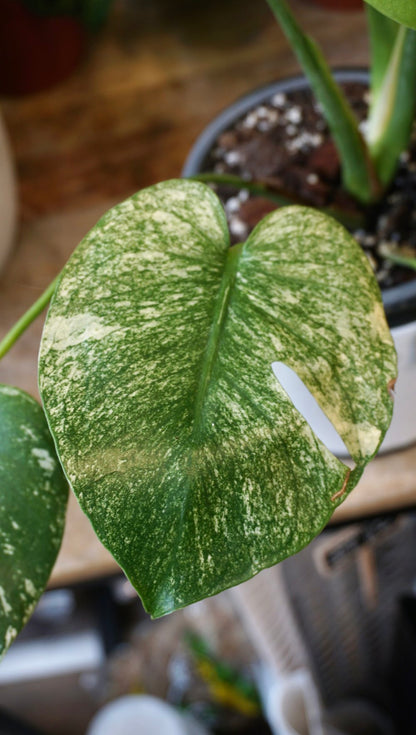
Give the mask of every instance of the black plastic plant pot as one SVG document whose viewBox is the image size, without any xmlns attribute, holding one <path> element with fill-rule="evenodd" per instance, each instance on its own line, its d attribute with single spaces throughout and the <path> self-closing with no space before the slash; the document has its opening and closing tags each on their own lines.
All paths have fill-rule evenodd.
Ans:
<svg viewBox="0 0 416 735">
<path fill-rule="evenodd" d="M 416 279 L 382 290 L 383 301 L 399 357 L 399 379 L 396 386 L 394 415 L 392 423 L 382 446 L 382 451 L 393 450 L 406 446 L 416 441 L 416 391 L 414 387 L 416 383 Z M 210 153 L 215 146 L 220 135 L 233 127 L 235 123 L 260 105 L 267 103 L 277 94 L 304 90 L 310 87 L 303 75 L 276 82 L 255 90 L 236 101 L 213 119 L 200 135 L 189 153 L 182 172 L 183 177 L 192 177 L 208 170 L 207 165 Z M 320 437 L 332 451 L 340 455 L 345 454 L 345 447 L 330 423 L 322 414 L 323 427 L 311 424 Z M 338 82 L 368 84 L 368 71 L 359 69 L 347 70 L 335 70 L 334 75 Z M 309 397 L 305 394 L 304 398 L 296 396 L 292 398 L 299 409 L 308 418 Z M 289 393 L 291 386 L 285 386 Z"/>
</svg>

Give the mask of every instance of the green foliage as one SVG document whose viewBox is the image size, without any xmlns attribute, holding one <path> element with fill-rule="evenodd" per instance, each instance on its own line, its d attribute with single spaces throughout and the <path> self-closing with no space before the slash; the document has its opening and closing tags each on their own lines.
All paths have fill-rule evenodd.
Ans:
<svg viewBox="0 0 416 735">
<path fill-rule="evenodd" d="M 376 199 L 379 192 L 376 177 L 368 151 L 358 127 L 357 121 L 340 87 L 335 81 L 325 60 L 316 43 L 303 32 L 290 10 L 285 0 L 266 0 L 292 46 L 317 98 L 321 105 L 338 150 L 341 161 L 344 186 L 361 202 L 368 203 Z"/>
<path fill-rule="evenodd" d="M 389 184 L 394 175 L 400 153 L 406 149 L 410 136 L 414 119 L 416 104 L 416 32 L 393 23 L 396 27 L 396 35 L 388 58 L 379 53 L 374 55 L 370 113 L 368 122 L 367 137 L 370 152 L 380 181 L 384 188 Z M 369 9 L 368 15 L 373 34 L 376 26 L 378 27 L 377 40 L 387 24 L 379 22 L 383 17 L 377 11 Z M 373 37 L 372 47 L 378 49 L 378 45 Z"/>
<path fill-rule="evenodd" d="M 28 9 L 36 15 L 43 16 L 70 16 L 78 19 L 86 25 L 90 30 L 96 30 L 104 22 L 113 0 L 23 0 L 23 2 Z"/>
<path fill-rule="evenodd" d="M 399 25 L 377 11 L 371 6 L 366 4 L 366 11 L 369 34 L 371 57 L 371 93 L 372 97 L 377 97 L 379 93 L 390 62 L 399 29 Z"/>
<path fill-rule="evenodd" d="M 339 153 L 344 187 L 364 205 L 380 198 L 393 178 L 400 153 L 408 146 L 415 110 L 416 62 L 416 33 L 397 24 L 368 5 L 368 17 L 372 56 L 371 83 L 371 107 L 366 139 L 360 133 L 356 119 L 340 88 L 334 80 L 319 48 L 300 28 L 285 0 L 266 0 L 292 46 L 317 98 L 321 105 Z M 416 21 L 416 10 L 409 10 L 410 3 L 393 3 L 380 1 L 371 4 L 396 19 L 405 22 Z"/>
<path fill-rule="evenodd" d="M 0 616 L 0 655 L 6 650 L 22 627 L 32 611 L 49 578 L 61 541 L 64 524 L 68 487 L 55 453 L 54 446 L 41 407 L 26 393 L 8 386 L 0 385 Z"/>
<path fill-rule="evenodd" d="M 212 190 L 196 182 L 172 181 L 146 189 L 108 212 L 78 247 L 63 272 L 47 318 L 40 352 L 40 387 L 49 424 L 67 477 L 98 535 L 128 575 L 151 615 L 159 616 L 238 583 L 299 550 L 317 534 L 360 477 L 365 466 L 378 449 L 391 418 L 392 403 L 387 386 L 396 374 L 395 352 L 384 317 L 379 292 L 366 258 L 354 240 L 338 223 L 308 208 L 290 207 L 275 211 L 258 225 L 245 244 L 231 248 L 224 213 Z M 317 399 L 343 439 L 356 465 L 352 472 L 320 443 L 274 376 L 271 365 L 278 360 L 295 370 Z"/>
<path fill-rule="evenodd" d="M 159 616 L 240 582 L 301 549 L 322 529 L 339 503 L 349 494 L 380 445 L 391 420 L 392 404 L 389 389 L 396 376 L 396 358 L 376 283 L 362 250 L 341 226 L 323 214 L 301 207 L 284 207 L 263 220 L 245 243 L 230 248 L 224 212 L 210 189 L 196 182 L 175 181 L 146 189 L 107 213 L 76 250 L 60 278 L 45 328 L 40 355 L 40 384 L 47 419 L 35 401 L 19 390 L 0 385 L 0 652 L 6 649 L 28 617 L 47 581 L 61 541 L 67 494 L 66 480 L 55 455 L 54 441 L 67 477 L 99 537 L 128 575 L 152 616 Z M 369 9 L 373 66 L 369 145 L 364 141 L 345 98 L 333 80 L 318 47 L 300 29 L 284 0 L 267 0 L 298 55 L 327 118 L 340 153 L 345 185 L 360 201 L 369 202 L 379 196 L 393 174 L 398 154 L 406 146 L 413 117 L 416 80 L 416 36 Z M 314 395 L 346 444 L 355 465 L 352 470 L 330 453 L 317 438 L 272 373 L 273 361 L 291 366 Z M 38 14 L 69 14 L 96 28 L 102 21 L 112 0 L 23 1 Z M 372 5 L 404 24 L 416 25 L 414 3 L 371 0 Z M 0 355 L 5 353 L 45 302 L 41 299 L 0 345 Z"/>
<path fill-rule="evenodd" d="M 412 0 L 366 0 L 367 3 L 375 8 L 379 11 L 395 21 L 411 28 L 416 29 L 416 3 Z"/>
</svg>

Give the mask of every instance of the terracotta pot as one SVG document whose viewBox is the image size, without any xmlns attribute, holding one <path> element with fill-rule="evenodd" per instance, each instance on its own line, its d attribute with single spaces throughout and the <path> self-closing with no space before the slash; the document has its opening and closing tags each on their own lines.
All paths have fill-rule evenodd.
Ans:
<svg viewBox="0 0 416 735">
<path fill-rule="evenodd" d="M 416 279 L 382 291 L 383 301 L 399 358 L 399 378 L 396 385 L 394 412 L 393 419 L 380 451 L 387 451 L 401 448 L 416 441 L 416 350 Z M 204 163 L 218 136 L 233 125 L 237 120 L 259 105 L 268 101 L 277 93 L 284 93 L 307 88 L 308 83 L 303 76 L 287 79 L 258 89 L 238 100 L 213 120 L 201 134 L 191 150 L 183 168 L 182 175 L 186 177 L 196 175 L 204 169 Z M 335 430 L 298 377 L 288 368 L 282 370 L 280 367 L 274 371 L 297 407 L 331 451 L 341 456 L 346 454 L 345 446 Z M 363 70 L 338 70 L 333 74 L 339 82 L 353 82 L 368 83 L 368 72 Z"/>
<path fill-rule="evenodd" d="M 81 60 L 86 45 L 86 33 L 81 23 L 75 18 L 68 16 L 38 16 L 29 11 L 19 0 L 2 0 L 1 5 L 0 40 L 0 94 L 11 95 L 18 95 L 37 92 L 52 86 L 68 76 Z"/>
</svg>

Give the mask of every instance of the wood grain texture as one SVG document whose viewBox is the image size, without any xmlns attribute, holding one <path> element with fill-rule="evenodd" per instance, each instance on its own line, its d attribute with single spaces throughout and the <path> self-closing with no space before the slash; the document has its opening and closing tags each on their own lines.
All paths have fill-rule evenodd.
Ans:
<svg viewBox="0 0 416 735">
<path fill-rule="evenodd" d="M 298 72 L 299 67 L 265 3 L 231 0 L 224 4 L 216 0 L 205 8 L 188 0 L 159 0 L 154 3 L 117 3 L 110 25 L 92 44 L 88 54 L 78 72 L 60 86 L 44 93 L 24 98 L 4 101 L 3 107 L 16 156 L 20 185 L 22 218 L 30 221 L 44 214 L 93 205 L 105 198 L 124 198 L 144 186 L 178 175 L 193 140 L 213 116 L 240 95 L 259 85 Z M 293 2 L 294 8 L 306 28 L 319 39 L 334 67 L 351 62 L 351 48 L 354 48 L 354 65 L 366 64 L 367 54 L 363 13 L 327 13 L 305 3 Z"/>
<path fill-rule="evenodd" d="M 127 0 L 116 2 L 109 24 L 92 42 L 80 68 L 64 84 L 41 94 L 0 101 L 16 159 L 20 199 L 20 227 L 14 251 L 0 278 L 0 332 L 2 336 L 33 302 L 61 268 L 76 245 L 107 208 L 145 186 L 178 175 L 192 142 L 214 115 L 240 95 L 259 85 L 299 72 L 298 65 L 264 3 L 245 0 L 213 1 L 204 8 L 192 0 L 158 0 L 148 4 Z M 416 449 L 411 449 L 380 459 L 372 464 L 341 512 L 355 515 L 388 507 L 413 503 L 416 496 Z M 355 67 L 366 65 L 368 54 L 363 13 L 328 12 L 304 1 L 293 0 L 292 6 L 303 26 L 319 40 L 332 66 L 351 64 L 351 50 Z M 53 585 L 107 573 L 118 567 L 101 545 L 72 497 L 62 549 L 52 579 Z M 17 385 L 37 397 L 36 357 L 43 321 L 40 317 L 0 364 L 0 381 Z"/>
</svg>

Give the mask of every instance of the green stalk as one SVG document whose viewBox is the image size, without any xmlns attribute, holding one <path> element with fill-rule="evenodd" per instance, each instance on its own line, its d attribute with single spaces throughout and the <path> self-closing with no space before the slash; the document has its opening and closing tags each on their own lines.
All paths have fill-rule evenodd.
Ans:
<svg viewBox="0 0 416 735">
<path fill-rule="evenodd" d="M 298 203 L 296 199 L 278 191 L 273 190 L 264 183 L 244 179 L 238 176 L 231 174 L 223 174 L 212 172 L 204 172 L 188 178 L 192 179 L 191 180 L 233 187 L 240 190 L 245 189 L 255 196 L 261 196 L 270 200 L 278 205 L 283 206 Z"/>
<path fill-rule="evenodd" d="M 383 258 L 392 262 L 396 264 L 416 270 L 416 258 L 401 256 L 393 253 L 387 252 L 383 252 Z"/>
<path fill-rule="evenodd" d="M 366 204 L 376 200 L 381 194 L 379 183 L 365 142 L 360 132 L 356 118 L 341 89 L 333 78 L 327 63 L 315 42 L 304 33 L 293 16 L 285 0 L 267 0 L 268 4 L 295 52 L 305 74 L 308 78 L 314 93 L 321 105 L 341 160 L 343 181 L 345 188 L 360 201 Z"/>
<path fill-rule="evenodd" d="M 0 359 L 5 355 L 24 332 L 44 309 L 49 302 L 56 288 L 58 278 L 55 278 L 32 306 L 28 310 L 16 323 L 3 339 L 0 343 Z"/>
<path fill-rule="evenodd" d="M 303 201 L 287 194 L 273 189 L 263 182 L 252 181 L 248 181 L 232 174 L 223 174 L 212 172 L 206 172 L 190 177 L 191 180 L 233 187 L 239 190 L 245 189 L 255 196 L 259 196 L 269 200 L 280 206 L 288 206 L 296 204 L 304 205 Z M 319 208 L 315 207 L 324 213 L 332 217 L 351 230 L 357 229 L 363 226 L 364 222 L 364 216 L 359 213 L 344 211 L 335 207 L 323 207 Z"/>
</svg>

